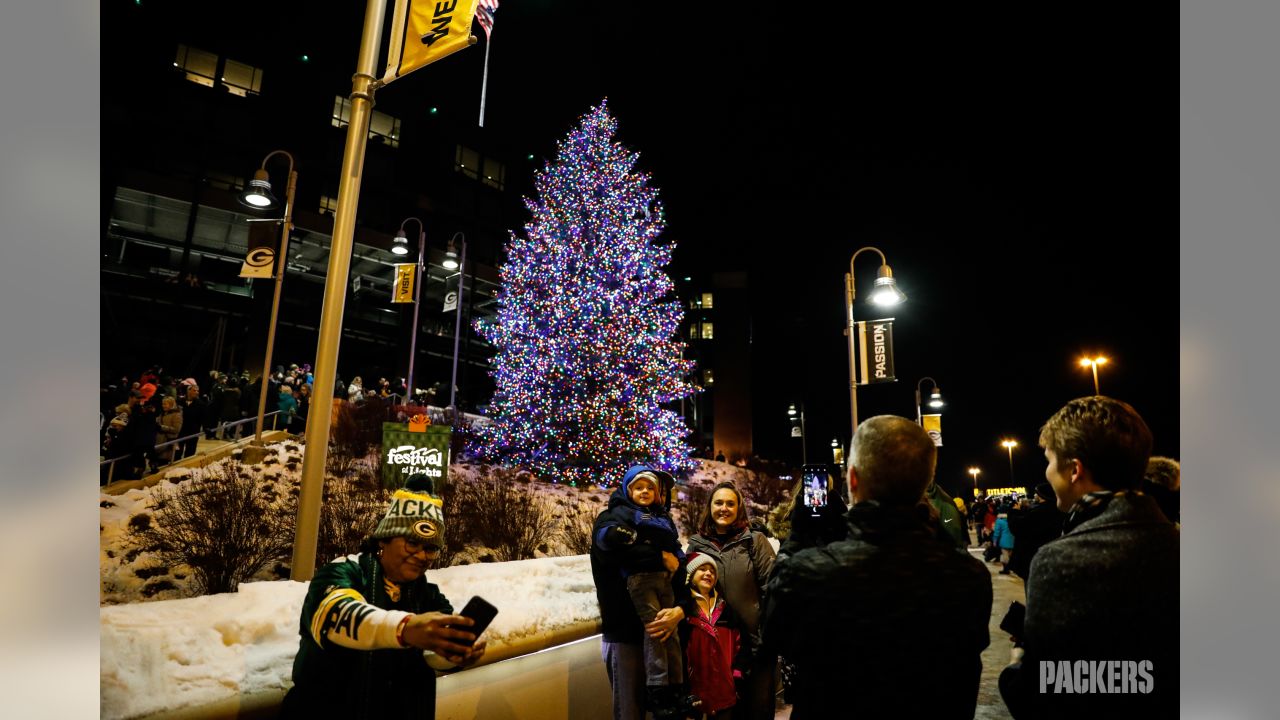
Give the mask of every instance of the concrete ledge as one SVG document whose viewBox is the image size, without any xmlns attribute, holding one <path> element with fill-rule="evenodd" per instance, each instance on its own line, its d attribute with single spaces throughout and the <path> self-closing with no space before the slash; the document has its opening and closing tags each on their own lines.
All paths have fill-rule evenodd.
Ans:
<svg viewBox="0 0 1280 720">
<path fill-rule="evenodd" d="M 600 658 L 600 621 L 592 620 L 552 631 L 539 632 L 510 643 L 490 646 L 482 662 L 468 669 L 440 675 L 437 688 L 437 719 L 462 718 L 566 718 L 596 720 L 612 701 L 605 668 Z M 140 720 L 264 720 L 278 717 L 285 689 L 274 689 L 231 697 L 211 703 L 141 716 Z"/>
</svg>

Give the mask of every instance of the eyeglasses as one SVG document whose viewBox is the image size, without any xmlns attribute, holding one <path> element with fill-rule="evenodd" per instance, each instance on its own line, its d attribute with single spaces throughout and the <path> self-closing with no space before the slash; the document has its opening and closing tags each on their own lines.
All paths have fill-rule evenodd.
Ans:
<svg viewBox="0 0 1280 720">
<path fill-rule="evenodd" d="M 404 546 L 407 553 L 412 555 L 421 552 L 425 552 L 428 557 L 435 557 L 441 554 L 441 548 L 436 545 L 429 545 L 420 540 L 408 538 L 404 538 Z"/>
</svg>

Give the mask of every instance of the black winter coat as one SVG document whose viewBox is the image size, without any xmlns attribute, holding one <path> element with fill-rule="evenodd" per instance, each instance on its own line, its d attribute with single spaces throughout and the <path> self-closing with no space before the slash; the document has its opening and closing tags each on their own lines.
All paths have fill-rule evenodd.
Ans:
<svg viewBox="0 0 1280 720">
<path fill-rule="evenodd" d="M 1067 521 L 1067 534 L 1043 545 L 1031 563 L 1023 637 L 1026 653 L 1020 665 L 1005 669 L 1000 680 L 1001 693 L 1015 718 L 1102 717 L 1165 718 L 1178 716 L 1179 686 L 1179 533 L 1149 496 L 1131 492 L 1115 494 L 1104 506 L 1074 511 Z M 1081 661 L 1151 661 L 1151 693 L 1107 694 L 1040 693 L 1040 662 Z"/>
<path fill-rule="evenodd" d="M 1008 514 L 1008 529 L 1016 539 L 1009 566 L 1010 570 L 1025 580 L 1029 577 L 1032 560 L 1042 546 L 1046 543 L 1061 536 L 1066 514 L 1058 510 L 1054 501 L 1050 500 L 1023 511 L 1013 511 Z"/>
<path fill-rule="evenodd" d="M 972 718 L 976 709 L 982 650 L 987 647 L 992 598 L 991 576 L 982 563 L 940 538 L 928 521 L 927 506 L 893 507 L 864 501 L 848 511 L 849 538 L 778 557 L 764 600 L 763 642 L 797 666 L 797 685 L 794 689 L 793 720 L 863 717 L 928 718 Z"/>
<path fill-rule="evenodd" d="M 663 568 L 661 553 L 665 548 L 646 542 L 638 542 L 628 545 L 613 545 L 601 542 L 602 534 L 609 526 L 620 524 L 614 509 L 625 508 L 621 512 L 633 512 L 636 507 L 618 488 L 611 497 L 609 507 L 598 515 L 593 526 L 590 559 L 601 617 L 603 640 L 637 645 L 643 643 L 644 629 L 626 586 L 626 577 L 638 568 Z M 677 571 L 671 580 L 676 604 L 684 610 L 686 617 L 691 617 L 697 608 L 681 571 Z"/>
</svg>

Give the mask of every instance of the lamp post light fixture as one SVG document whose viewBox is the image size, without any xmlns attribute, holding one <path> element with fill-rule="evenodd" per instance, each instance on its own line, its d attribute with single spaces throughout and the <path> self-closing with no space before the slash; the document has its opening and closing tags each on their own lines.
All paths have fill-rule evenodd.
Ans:
<svg viewBox="0 0 1280 720">
<path fill-rule="evenodd" d="M 456 417 L 457 413 L 456 399 L 461 317 L 465 280 L 465 267 L 467 243 L 464 232 L 457 231 L 450 240 L 443 265 L 448 269 L 459 269 L 459 278 L 455 308 L 455 332 L 452 365 L 452 377 L 449 408 L 452 427 L 457 427 Z M 461 259 L 457 260 L 457 241 L 461 239 Z"/>
<path fill-rule="evenodd" d="M 1098 375 L 1098 366 L 1108 363 L 1108 358 L 1100 356 L 1090 358 L 1090 357 L 1081 358 L 1079 362 L 1081 367 L 1088 367 L 1092 368 L 1092 372 L 1095 389 L 1095 395 L 1100 395 Z"/>
<path fill-rule="evenodd" d="M 805 429 L 805 416 L 803 403 L 800 403 L 798 413 L 797 412 L 797 404 L 793 403 L 788 406 L 787 414 L 794 423 L 797 413 L 799 416 L 799 424 L 802 454 L 802 464 L 807 464 L 807 446 L 806 448 L 807 439 Z"/>
<path fill-rule="evenodd" d="M 415 291 L 414 307 L 406 382 L 408 395 L 408 403 L 412 404 L 414 397 L 414 370 L 416 355 L 416 340 L 419 329 L 419 313 L 422 288 L 426 281 L 426 269 L 424 263 L 425 229 L 421 220 L 416 217 L 410 217 L 403 221 L 393 241 L 391 251 L 398 255 L 405 255 L 409 253 L 408 243 L 405 227 L 409 222 L 416 222 L 419 228 L 417 269 L 418 275 Z"/>
<path fill-rule="evenodd" d="M 921 387 L 926 380 L 930 382 L 933 387 L 928 405 L 933 409 L 940 410 L 945 404 L 940 393 L 940 389 L 936 382 L 930 377 L 926 376 L 918 381 L 915 391 L 915 398 L 917 413 L 917 423 L 923 425 L 922 400 Z"/>
<path fill-rule="evenodd" d="M 974 467 L 969 467 L 966 471 L 971 475 L 973 482 L 975 491 L 976 493 L 977 487 L 978 477 L 981 472 L 980 468 Z"/>
<path fill-rule="evenodd" d="M 851 256 L 849 271 L 845 276 L 846 306 L 847 323 L 846 334 L 848 338 L 850 394 L 851 412 L 851 433 L 856 431 L 858 423 L 857 402 L 857 383 L 856 370 L 857 366 L 855 354 L 857 337 L 853 311 L 853 302 L 856 296 L 854 277 L 854 264 L 857 256 L 866 251 L 872 251 L 880 256 L 881 264 L 869 299 L 873 304 L 884 307 L 896 305 L 906 300 L 906 296 L 897 286 L 891 269 L 888 265 L 883 252 L 874 247 L 866 246 L 858 250 Z"/>
<path fill-rule="evenodd" d="M 265 157 L 246 190 L 238 197 L 243 204 L 256 209 L 274 208 L 278 203 L 272 194 L 269 176 L 266 170 L 267 161 L 278 154 L 288 159 L 289 166 L 283 215 L 281 220 L 282 228 L 281 237 L 274 264 L 274 288 L 259 390 L 259 398 L 254 439 L 242 458 L 243 462 L 260 462 L 264 454 L 262 438 L 274 342 L 283 280 L 287 267 L 289 237 L 292 229 L 292 215 L 297 178 L 293 156 L 285 150 L 274 150 Z"/>
<path fill-rule="evenodd" d="M 1018 442 L 1013 439 L 1005 439 L 1000 442 L 1002 447 L 1006 448 L 1008 452 L 1010 475 L 1010 486 L 1013 487 L 1016 483 L 1014 473 L 1014 469 L 1012 461 L 1012 449 L 1018 446 Z"/>
</svg>

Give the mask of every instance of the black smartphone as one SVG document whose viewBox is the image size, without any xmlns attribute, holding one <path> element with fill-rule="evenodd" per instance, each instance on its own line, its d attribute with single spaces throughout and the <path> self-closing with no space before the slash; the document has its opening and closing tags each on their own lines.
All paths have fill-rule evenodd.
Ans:
<svg viewBox="0 0 1280 720">
<path fill-rule="evenodd" d="M 802 470 L 802 504 L 812 515 L 818 516 L 821 510 L 830 504 L 834 487 L 829 466 L 825 465 L 803 465 Z"/>
<path fill-rule="evenodd" d="M 473 596 L 458 614 L 470 618 L 475 622 L 474 626 L 457 628 L 473 633 L 478 638 L 490 624 L 498 612 L 497 608 L 479 596 Z"/>
</svg>

